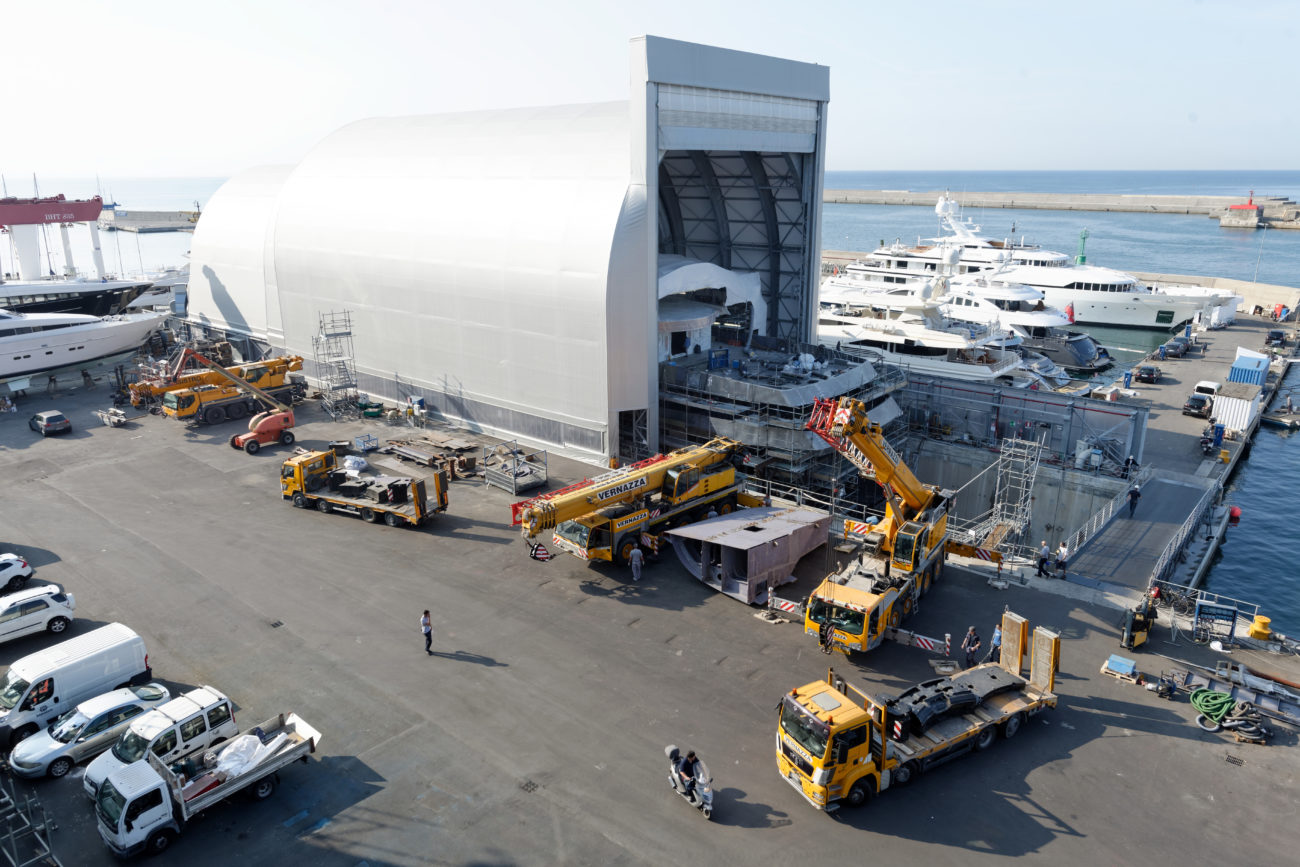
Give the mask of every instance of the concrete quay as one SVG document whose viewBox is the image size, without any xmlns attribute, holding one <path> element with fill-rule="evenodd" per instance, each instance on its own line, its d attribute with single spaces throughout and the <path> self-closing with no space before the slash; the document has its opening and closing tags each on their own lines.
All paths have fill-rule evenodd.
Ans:
<svg viewBox="0 0 1300 867">
<path fill-rule="evenodd" d="M 0 462 L 11 504 L 0 515 L 0 550 L 20 552 L 38 568 L 34 583 L 54 582 L 77 594 L 76 634 L 118 619 L 144 636 L 156 674 L 175 690 L 208 682 L 232 696 L 244 727 L 287 709 L 298 712 L 324 734 L 313 761 L 286 769 L 271 800 L 222 804 L 185 831 L 165 861 L 198 865 L 313 865 L 533 864 L 652 865 L 696 861 L 702 852 L 736 865 L 818 859 L 933 864 L 986 864 L 1017 855 L 1056 865 L 1130 864 L 1142 852 L 1195 863 L 1271 861 L 1292 846 L 1293 784 L 1300 770 L 1295 734 L 1284 729 L 1267 749 L 1199 731 L 1191 707 L 1097 673 L 1117 645 L 1115 603 L 1093 589 L 1063 581 L 997 591 L 983 573 L 952 563 L 910 624 L 923 634 L 960 636 L 972 622 L 987 636 L 1005 605 L 1063 635 L 1059 707 L 1031 721 L 1017 739 L 945 766 L 855 813 L 820 815 L 776 774 L 773 706 L 786 690 L 824 675 L 828 662 L 865 690 L 895 692 L 933 675 L 924 652 L 891 644 L 856 661 L 825 657 L 795 625 L 765 623 L 748 607 L 707 590 L 667 558 L 633 585 L 626 572 L 568 558 L 535 563 L 509 524 L 510 495 L 470 479 L 452 483 L 450 510 L 419 532 L 293 509 L 278 494 L 279 447 L 251 457 L 226 445 L 240 424 L 192 428 L 152 415 L 110 430 L 92 415 L 109 402 L 103 386 L 22 398 L 19 413 L 0 415 Z M 99 840 L 77 768 L 67 779 L 14 784 L 40 798 L 55 824 L 54 849 L 66 865 L 117 864 Z M 711 764 L 717 784 L 714 821 L 706 822 L 668 789 L 662 748 L 689 744 Z M 310 448 L 367 432 L 386 439 L 411 431 L 368 421 L 333 423 L 308 402 L 299 411 L 298 442 Z M 805 558 L 786 596 L 806 594 L 838 555 L 822 548 Z M 43 439 L 25 426 L 31 413 L 52 407 L 70 415 L 73 434 Z M 590 475 L 592 467 L 550 456 L 553 488 Z M 3 665 L 52 643 L 36 635 L 0 645 Z M 1160 652 L 1213 666 L 1211 651 L 1185 643 L 1153 645 Z M 435 656 L 425 656 L 417 622 L 422 608 L 433 610 Z M 1201 373 L 1169 362 L 1170 398 Z M 1197 455 L 1186 431 L 1170 430 L 1170 453 Z M 1151 673 L 1170 663 L 1143 653 L 1140 668 Z M 408 475 L 416 469 L 379 457 L 378 467 Z"/>
<path fill-rule="evenodd" d="M 955 198 L 965 208 L 1153 213 L 1176 214 L 1197 214 L 1226 219 L 1223 224 L 1251 228 L 1267 225 L 1272 228 L 1300 228 L 1300 209 L 1295 202 L 1280 196 L 1253 196 L 1256 208 L 1240 213 L 1230 212 L 1231 206 L 1247 204 L 1238 196 L 1149 195 L 1004 192 L 964 192 Z M 853 190 L 825 189 L 822 202 L 840 204 L 902 205 L 933 207 L 941 196 L 952 196 L 949 191 Z"/>
<path fill-rule="evenodd" d="M 200 216 L 199 210 L 162 211 L 114 209 L 103 211 L 98 220 L 99 229 L 106 231 L 125 231 L 139 233 L 149 233 L 179 231 L 192 232 Z"/>
</svg>

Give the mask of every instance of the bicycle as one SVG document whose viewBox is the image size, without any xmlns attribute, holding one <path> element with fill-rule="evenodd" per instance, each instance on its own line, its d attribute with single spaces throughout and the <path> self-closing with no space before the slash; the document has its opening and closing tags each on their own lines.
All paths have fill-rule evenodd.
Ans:
<svg viewBox="0 0 1300 867">
<path fill-rule="evenodd" d="M 1172 610 L 1175 615 L 1189 615 L 1195 608 L 1198 591 L 1194 590 L 1182 591 L 1166 586 L 1161 588 L 1161 593 L 1156 600 L 1157 608 Z"/>
</svg>

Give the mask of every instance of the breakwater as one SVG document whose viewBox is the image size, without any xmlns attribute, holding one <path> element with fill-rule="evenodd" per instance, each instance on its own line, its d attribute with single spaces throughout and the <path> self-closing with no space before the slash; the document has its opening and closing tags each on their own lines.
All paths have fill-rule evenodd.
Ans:
<svg viewBox="0 0 1300 867">
<path fill-rule="evenodd" d="M 1244 196 L 1229 196 L 1005 192 L 964 192 L 954 198 L 965 208 L 1116 212 L 1199 215 L 1220 219 L 1222 225 L 1249 228 L 1263 227 L 1300 229 L 1300 205 L 1283 196 L 1256 195 L 1248 201 Z M 825 189 L 823 193 L 824 203 L 850 204 L 934 206 L 940 197 L 952 194 L 947 191 Z"/>
</svg>

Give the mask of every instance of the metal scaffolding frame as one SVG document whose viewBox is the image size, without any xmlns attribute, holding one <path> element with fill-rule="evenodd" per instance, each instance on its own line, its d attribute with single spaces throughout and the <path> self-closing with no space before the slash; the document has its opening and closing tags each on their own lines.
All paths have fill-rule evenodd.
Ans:
<svg viewBox="0 0 1300 867">
<path fill-rule="evenodd" d="M 959 541 L 985 549 L 1013 553 L 1033 549 L 1022 542 L 1022 537 L 1029 527 L 1032 517 L 1033 489 L 1044 445 L 1040 442 L 1009 437 L 1001 441 L 998 460 L 966 483 L 961 491 L 973 484 L 986 473 L 992 471 L 996 473 L 996 486 L 993 504 L 990 510 L 972 519 L 964 520 L 950 517 L 949 524 L 954 537 Z"/>
<path fill-rule="evenodd" d="M 312 337 L 315 373 L 320 382 L 321 402 L 322 408 L 336 421 L 354 419 L 359 416 L 359 395 L 354 354 L 350 311 L 321 313 L 318 333 Z"/>
<path fill-rule="evenodd" d="M 26 867 L 30 865 L 44 865 L 48 867 L 61 867 L 61 863 L 53 853 L 50 837 L 56 826 L 37 797 L 25 791 L 20 798 L 16 793 L 13 782 L 7 775 L 0 775 L 0 854 L 4 859 L 2 863 L 15 867 Z"/>
</svg>

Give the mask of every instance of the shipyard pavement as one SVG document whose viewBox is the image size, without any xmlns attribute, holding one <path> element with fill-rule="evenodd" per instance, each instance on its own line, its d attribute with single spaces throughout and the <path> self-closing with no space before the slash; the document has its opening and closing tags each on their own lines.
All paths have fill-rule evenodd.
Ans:
<svg viewBox="0 0 1300 867">
<path fill-rule="evenodd" d="M 643 580 L 567 557 L 535 562 L 508 522 L 511 496 L 472 479 L 452 483 L 450 510 L 421 531 L 367 525 L 353 518 L 292 509 L 279 495 L 280 448 L 249 456 L 225 444 L 238 425 L 192 429 L 151 416 L 118 430 L 99 426 L 91 413 L 107 401 L 103 389 L 30 398 L 0 422 L 0 468 L 6 481 L 0 548 L 30 556 L 39 580 L 60 583 L 78 597 L 75 634 L 117 620 L 144 635 L 156 675 L 175 688 L 208 683 L 230 694 L 245 728 L 282 711 L 296 711 L 324 733 L 313 762 L 288 768 L 271 800 L 221 805 L 188 829 L 164 861 L 196 865 L 643 864 L 692 863 L 744 864 L 860 862 L 970 865 L 1020 857 L 1051 864 L 1265 862 L 1292 848 L 1290 816 L 1299 759 L 1291 732 L 1269 747 L 1238 745 L 1196 729 L 1190 707 L 1097 674 L 1103 660 L 1118 649 L 1114 608 L 1030 587 L 993 591 L 982 575 L 952 566 L 911 624 L 925 635 L 990 629 L 1006 605 L 1064 636 L 1059 708 L 1034 719 L 1015 740 L 935 770 L 856 813 L 817 813 L 775 772 L 775 705 L 784 691 L 824 675 L 828 661 L 862 687 L 888 693 L 932 675 L 927 656 L 917 649 L 888 646 L 856 662 L 828 658 L 793 624 L 767 624 L 734 600 L 711 593 L 669 561 L 647 566 Z M 67 779 L 15 784 L 39 797 L 56 823 L 55 850 L 66 865 L 114 864 L 98 839 L 78 769 Z M 671 794 L 662 749 L 669 742 L 698 750 L 717 776 L 716 814 L 710 823 Z M 300 411 L 299 442 L 313 447 L 366 431 L 384 437 L 399 430 L 368 422 L 332 424 L 309 406 Z M 70 437 L 42 439 L 25 427 L 28 414 L 56 406 L 77 426 Z M 802 562 L 796 598 L 832 565 L 821 548 Z M 421 654 L 414 624 L 425 607 L 432 611 L 436 654 Z M 0 646 L 4 665 L 51 642 L 41 635 Z M 595 469 L 551 457 L 554 482 L 578 480 Z M 1151 647 L 1177 656 L 1187 648 L 1163 644 L 1159 630 Z M 1156 671 L 1168 662 L 1142 653 L 1140 666 Z"/>
</svg>

